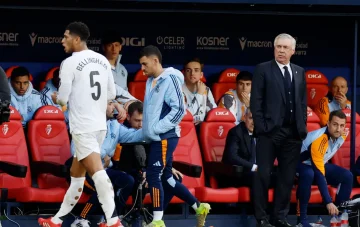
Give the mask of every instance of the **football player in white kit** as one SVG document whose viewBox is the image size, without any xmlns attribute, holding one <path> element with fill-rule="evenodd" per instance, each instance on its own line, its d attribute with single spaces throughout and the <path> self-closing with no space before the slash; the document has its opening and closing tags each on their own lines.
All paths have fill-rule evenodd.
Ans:
<svg viewBox="0 0 360 227">
<path fill-rule="evenodd" d="M 61 83 L 58 94 L 54 93 L 52 96 L 54 102 L 62 106 L 69 104 L 69 118 L 70 132 L 76 149 L 71 169 L 71 182 L 59 211 L 55 216 L 47 219 L 39 218 L 39 225 L 45 227 L 60 227 L 64 218 L 73 208 L 81 196 L 84 184 L 86 171 L 91 176 L 94 182 L 100 203 L 105 215 L 107 222 L 100 226 L 122 227 L 115 208 L 113 187 L 110 180 L 103 167 L 100 155 L 100 148 L 106 134 L 106 112 L 108 100 L 111 100 L 115 98 L 116 91 L 110 64 L 104 56 L 88 49 L 86 42 L 90 35 L 87 25 L 81 22 L 74 22 L 69 24 L 66 28 L 62 42 L 66 53 L 73 54 L 63 61 L 60 68 L 60 77 Z"/>
</svg>

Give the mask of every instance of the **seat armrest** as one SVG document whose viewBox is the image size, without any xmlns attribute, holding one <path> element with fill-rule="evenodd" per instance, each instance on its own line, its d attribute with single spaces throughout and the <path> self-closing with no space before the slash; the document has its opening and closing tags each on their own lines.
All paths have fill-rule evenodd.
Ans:
<svg viewBox="0 0 360 227">
<path fill-rule="evenodd" d="M 27 170 L 27 166 L 25 166 L 10 162 L 6 161 L 0 161 L 0 171 L 8 174 L 15 177 L 21 178 L 25 178 L 26 176 Z"/>
<path fill-rule="evenodd" d="M 173 168 L 174 168 L 179 171 L 183 174 L 190 177 L 198 178 L 201 176 L 202 168 L 201 166 L 196 165 L 180 161 L 173 161 L 173 165 L 172 163 Z"/>
<path fill-rule="evenodd" d="M 212 162 L 205 162 L 205 170 L 207 174 L 214 176 L 223 176 L 238 177 L 242 176 L 243 171 L 243 167 L 241 166 L 225 164 L 225 163 L 214 161 L 210 161 Z"/>
<path fill-rule="evenodd" d="M 39 174 L 46 173 L 48 173 L 58 177 L 65 178 L 69 175 L 69 170 L 67 166 L 65 165 L 60 164 L 52 162 L 46 161 L 33 161 L 31 164 L 31 168 L 33 173 L 35 176 Z"/>
</svg>

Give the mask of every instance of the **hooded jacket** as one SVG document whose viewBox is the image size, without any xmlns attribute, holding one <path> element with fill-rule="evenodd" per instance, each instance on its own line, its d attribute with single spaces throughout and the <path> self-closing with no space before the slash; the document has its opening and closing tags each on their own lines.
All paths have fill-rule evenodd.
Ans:
<svg viewBox="0 0 360 227">
<path fill-rule="evenodd" d="M 186 112 L 182 90 L 182 86 L 184 82 L 184 75 L 178 70 L 171 67 L 165 69 L 156 79 L 153 77 L 149 77 L 146 83 L 146 89 L 144 101 L 143 122 L 143 131 L 145 140 L 150 141 L 159 141 L 170 138 L 180 137 L 180 129 L 179 125 Z"/>
<path fill-rule="evenodd" d="M 23 119 L 22 123 L 24 127 L 28 121 L 32 119 L 33 116 L 37 109 L 43 106 L 47 105 L 51 105 L 51 102 L 46 96 L 34 89 L 32 83 L 30 82 L 27 90 L 25 94 L 21 96 L 17 94 L 13 88 L 10 83 L 11 99 L 11 106 L 13 106 L 21 115 Z"/>
</svg>

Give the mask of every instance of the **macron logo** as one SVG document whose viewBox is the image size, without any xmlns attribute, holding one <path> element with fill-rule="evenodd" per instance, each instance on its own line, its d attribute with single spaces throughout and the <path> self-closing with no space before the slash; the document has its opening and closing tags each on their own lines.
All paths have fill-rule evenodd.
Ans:
<svg viewBox="0 0 360 227">
<path fill-rule="evenodd" d="M 242 50 L 244 50 L 247 39 L 248 38 L 242 37 L 239 39 L 240 45 Z"/>
<path fill-rule="evenodd" d="M 29 35 L 31 41 L 32 47 L 34 47 L 37 36 L 37 34 L 35 34 L 34 32 L 30 34 Z"/>
</svg>

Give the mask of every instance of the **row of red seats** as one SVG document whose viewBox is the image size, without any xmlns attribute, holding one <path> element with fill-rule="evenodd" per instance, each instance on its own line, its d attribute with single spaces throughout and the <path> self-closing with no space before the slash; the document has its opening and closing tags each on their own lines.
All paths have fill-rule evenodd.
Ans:
<svg viewBox="0 0 360 227">
<path fill-rule="evenodd" d="M 0 188 L 8 188 L 8 198 L 21 202 L 37 202 L 54 203 L 61 202 L 68 184 L 61 174 L 61 166 L 70 156 L 70 143 L 62 112 L 52 106 L 45 106 L 40 108 L 29 123 L 27 135 L 30 159 L 28 153 L 26 139 L 20 120 L 20 114 L 12 108 L 10 122 L 1 125 L 0 140 L 0 161 L 18 164 L 27 167 L 25 178 L 17 178 L 5 173 L 0 173 Z M 181 136 L 178 147 L 174 153 L 174 161 L 180 161 L 203 167 L 199 179 L 185 176 L 183 182 L 198 199 L 205 202 L 224 203 L 250 202 L 250 191 L 248 187 L 219 189 L 217 185 L 217 178 L 223 169 L 228 172 L 241 172 L 241 168 L 234 166 L 225 166 L 220 163 L 228 131 L 235 126 L 233 116 L 228 110 L 221 108 L 216 108 L 209 113 L 205 121 L 201 124 L 200 137 L 201 150 L 191 115 L 188 111 L 181 123 Z M 346 141 L 331 161 L 336 164 L 349 169 L 349 159 L 350 135 Z M 309 108 L 308 115 L 308 127 L 309 131 L 319 128 L 319 118 Z M 312 190 L 310 203 L 321 203 L 320 193 L 315 185 Z M 360 120 L 357 115 L 356 137 L 360 139 Z M 37 187 L 33 187 L 31 180 L 31 174 L 36 176 Z M 208 188 L 205 184 L 205 173 L 211 182 Z M 89 197 L 85 194 L 80 198 L 80 202 L 84 202 Z M 269 190 L 269 201 L 272 201 L 273 190 Z M 329 187 L 332 196 L 335 196 L 335 188 Z M 178 198 L 174 198 L 172 203 L 182 203 Z M 292 194 L 292 202 L 295 202 L 295 188 Z M 358 194 L 360 189 L 354 188 L 354 194 Z M 151 198 L 147 197 L 144 203 L 149 203 Z M 350 120 L 345 127 L 350 128 Z M 348 111 L 346 116 L 350 116 Z"/>
<path fill-rule="evenodd" d="M 63 113 L 55 107 L 51 106 L 44 106 L 38 110 L 28 125 L 27 137 L 27 141 L 20 121 L 21 116 L 15 109 L 11 108 L 11 114 L 10 121 L 1 125 L 0 142 L 0 161 L 9 165 L 14 169 L 20 165 L 20 169 L 25 170 L 23 178 L 16 177 L 18 173 L 10 172 L 4 173 L 9 169 L 0 164 L 0 169 L 4 170 L 5 172 L 0 173 L 0 188 L 8 188 L 8 199 L 14 200 L 18 202 L 32 202 L 55 203 L 61 202 L 68 186 L 63 174 L 63 164 L 70 156 L 70 143 L 64 119 Z M 176 150 L 174 156 L 174 161 L 183 161 L 203 167 L 202 159 L 191 114 L 189 112 L 181 123 L 182 131 L 182 137 Z M 237 189 L 215 189 L 206 187 L 205 182 L 204 173 L 202 172 L 199 178 L 184 177 L 184 183 L 190 190 L 195 195 L 202 201 L 215 202 L 237 202 L 239 193 Z M 87 200 L 88 196 L 84 193 L 78 202 L 83 202 Z M 37 187 L 32 185 L 31 176 L 36 176 L 36 181 Z M 182 202 L 178 198 L 174 198 L 172 203 L 178 203 Z M 148 196 L 146 202 L 150 201 Z"/>
</svg>

